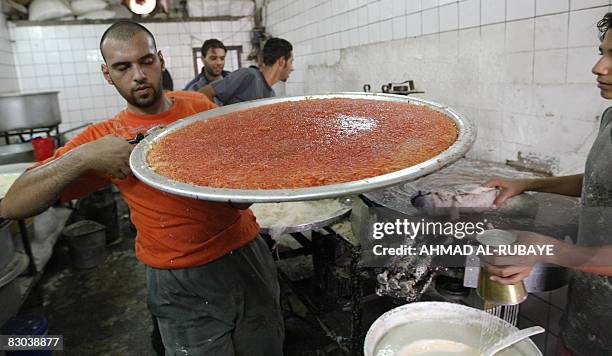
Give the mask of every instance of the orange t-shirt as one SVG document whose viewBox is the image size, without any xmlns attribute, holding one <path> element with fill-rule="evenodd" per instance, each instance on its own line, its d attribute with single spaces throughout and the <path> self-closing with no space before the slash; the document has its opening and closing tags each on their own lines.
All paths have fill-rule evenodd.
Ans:
<svg viewBox="0 0 612 356">
<path fill-rule="evenodd" d="M 174 97 L 181 97 L 193 99 L 203 99 L 209 101 L 209 99 L 203 93 L 196 91 L 187 91 L 181 90 L 183 91 L 171 91 L 166 93 L 167 96 Z"/>
<path fill-rule="evenodd" d="M 123 180 L 116 179 L 104 174 L 92 171 L 79 178 L 63 192 L 61 200 L 65 201 L 84 196 L 112 182 L 118 186 L 131 211 L 131 218 L 137 230 L 136 244 L 135 248 L 138 259 L 149 266 L 166 269 L 191 267 L 208 263 L 246 244 L 256 238 L 260 227 L 251 211 L 231 208 L 228 204 L 191 199 L 159 191 L 131 176 Z M 80 145 L 113 134 L 127 138 L 132 138 L 138 133 L 157 125 L 167 125 L 177 120 L 216 107 L 208 99 L 182 96 L 174 96 L 172 92 L 166 95 L 173 98 L 174 102 L 171 108 L 163 113 L 155 115 L 137 115 L 124 110 L 112 119 L 90 125 L 81 133 L 55 152 L 54 156 L 46 161 L 52 160 Z"/>
</svg>

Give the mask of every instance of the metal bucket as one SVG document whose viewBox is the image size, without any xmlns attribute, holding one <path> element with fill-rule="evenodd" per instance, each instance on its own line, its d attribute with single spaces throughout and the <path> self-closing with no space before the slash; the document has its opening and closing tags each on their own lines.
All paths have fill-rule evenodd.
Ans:
<svg viewBox="0 0 612 356">
<path fill-rule="evenodd" d="M 78 213 L 82 218 L 98 222 L 106 227 L 106 234 L 107 244 L 110 244 L 118 240 L 119 236 L 119 225 L 117 203 L 115 200 L 111 185 L 91 193 L 86 197 L 79 200 L 76 207 Z"/>
<path fill-rule="evenodd" d="M 378 345 L 383 338 L 391 329 L 404 325 L 411 325 L 417 328 L 428 323 L 438 323 L 436 330 L 426 337 L 433 339 L 445 339 L 451 330 L 456 330 L 470 326 L 485 330 L 496 330 L 496 338 L 500 339 L 519 329 L 500 319 L 477 309 L 458 304 L 442 302 L 418 302 L 401 306 L 393 309 L 380 316 L 372 325 L 367 333 L 364 344 L 364 356 L 375 356 Z M 526 339 L 507 349 L 512 355 L 535 356 L 543 356 L 536 346 L 530 339 Z M 453 340 L 460 342 L 468 343 L 468 340 Z M 468 345 L 478 348 L 479 345 Z"/>
<path fill-rule="evenodd" d="M 0 131 L 7 131 L 32 128 L 52 127 L 61 123 L 61 117 L 58 98 L 58 91 L 48 91 L 46 92 L 5 94 L 0 96 Z"/>
<path fill-rule="evenodd" d="M 62 234 L 69 238 L 69 246 L 72 264 L 77 268 L 84 269 L 93 268 L 104 262 L 106 255 L 106 228 L 102 225 L 94 221 L 87 220 L 83 220 L 72 224 L 64 229 Z"/>
</svg>

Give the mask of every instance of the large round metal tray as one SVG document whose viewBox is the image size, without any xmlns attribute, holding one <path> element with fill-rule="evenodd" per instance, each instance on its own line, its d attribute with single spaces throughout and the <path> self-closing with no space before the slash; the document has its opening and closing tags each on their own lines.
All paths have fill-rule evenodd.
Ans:
<svg viewBox="0 0 612 356">
<path fill-rule="evenodd" d="M 163 129 L 151 133 L 134 148 L 130 158 L 130 165 L 135 176 L 148 185 L 169 193 L 201 200 L 241 203 L 258 203 L 315 200 L 327 198 L 340 197 L 386 187 L 414 179 L 438 170 L 462 157 L 471 147 L 476 137 L 476 128 L 469 120 L 448 106 L 417 98 L 389 94 L 367 93 L 331 93 L 329 94 L 263 99 L 226 106 L 204 112 L 179 120 Z M 147 162 L 147 153 L 155 142 L 174 131 L 199 120 L 206 120 L 212 117 L 260 106 L 283 102 L 327 98 L 344 98 L 377 100 L 409 103 L 426 106 L 444 113 L 454 121 L 459 131 L 458 140 L 444 152 L 422 163 L 401 170 L 378 176 L 350 182 L 305 188 L 254 190 L 215 188 L 188 184 L 171 180 L 153 171 Z"/>
</svg>

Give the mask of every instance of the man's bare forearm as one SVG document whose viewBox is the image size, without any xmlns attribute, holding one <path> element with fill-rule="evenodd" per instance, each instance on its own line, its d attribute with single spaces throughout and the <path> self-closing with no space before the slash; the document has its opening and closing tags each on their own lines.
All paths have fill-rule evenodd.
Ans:
<svg viewBox="0 0 612 356">
<path fill-rule="evenodd" d="M 78 149 L 74 150 L 48 163 L 25 172 L 21 177 L 16 180 L 7 193 L 4 199 L 0 203 L 0 212 L 3 217 L 11 219 L 17 219 L 24 218 L 36 215 L 44 211 L 58 200 L 63 190 L 76 180 L 88 170 L 86 163 L 82 158 Z"/>
<path fill-rule="evenodd" d="M 543 192 L 559 194 L 569 196 L 580 197 L 581 195 L 583 179 L 583 174 L 578 174 L 578 175 L 533 179 L 527 180 L 527 188 L 526 190 Z"/>
</svg>

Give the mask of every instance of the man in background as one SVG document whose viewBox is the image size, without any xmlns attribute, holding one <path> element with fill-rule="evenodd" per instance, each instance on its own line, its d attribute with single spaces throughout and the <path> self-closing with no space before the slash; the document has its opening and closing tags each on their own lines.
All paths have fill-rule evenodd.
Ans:
<svg viewBox="0 0 612 356">
<path fill-rule="evenodd" d="M 231 73 L 226 77 L 221 80 L 216 81 L 198 90 L 203 93 L 212 101 L 214 97 L 223 105 L 228 105 L 236 103 L 270 97 L 274 97 L 275 93 L 271 86 L 280 81 L 284 82 L 289 78 L 290 74 L 293 70 L 293 65 L 292 44 L 285 40 L 280 38 L 270 38 L 265 44 L 263 50 L 263 65 L 261 69 L 254 66 L 239 69 Z"/>
<path fill-rule="evenodd" d="M 210 83 L 216 80 L 221 79 L 229 74 L 229 72 L 224 70 L 225 60 L 227 52 L 226 48 L 222 42 L 216 39 L 209 39 L 204 42 L 201 49 L 201 58 L 204 65 L 201 70 L 200 74 L 193 79 L 185 86 L 184 90 L 192 91 L 196 91 Z"/>
</svg>

